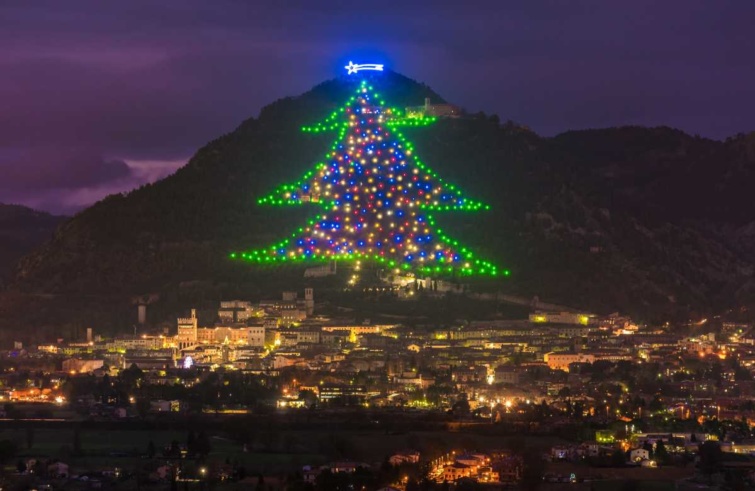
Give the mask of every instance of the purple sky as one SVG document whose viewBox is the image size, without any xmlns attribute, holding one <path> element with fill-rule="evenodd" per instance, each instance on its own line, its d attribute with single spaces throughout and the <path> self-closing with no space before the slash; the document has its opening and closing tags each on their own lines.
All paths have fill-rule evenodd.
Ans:
<svg viewBox="0 0 755 491">
<path fill-rule="evenodd" d="M 483 110 L 530 126 L 541 135 L 552 135 L 565 130 L 630 124 L 667 125 L 714 138 L 755 130 L 754 2 L 714 0 L 559 1 L 483 2 L 447 0 L 400 2 L 185 0 L 170 2 L 80 0 L 10 1 L 0 3 L 0 202 L 13 202 L 68 214 L 110 193 L 126 190 L 166 175 L 185 162 L 200 145 L 232 129 L 277 98 L 300 93 L 338 73 L 345 61 L 384 61 L 395 70 L 430 85 L 449 100 L 472 111 Z"/>
</svg>

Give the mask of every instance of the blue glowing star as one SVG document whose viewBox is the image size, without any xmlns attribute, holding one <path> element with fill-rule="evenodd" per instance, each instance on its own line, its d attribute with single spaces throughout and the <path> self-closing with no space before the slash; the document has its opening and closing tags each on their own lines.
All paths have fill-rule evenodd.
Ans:
<svg viewBox="0 0 755 491">
<path fill-rule="evenodd" d="M 353 74 L 363 70 L 379 71 L 383 71 L 384 65 L 382 64 L 356 64 L 351 61 L 345 67 L 347 71 L 347 74 Z"/>
</svg>

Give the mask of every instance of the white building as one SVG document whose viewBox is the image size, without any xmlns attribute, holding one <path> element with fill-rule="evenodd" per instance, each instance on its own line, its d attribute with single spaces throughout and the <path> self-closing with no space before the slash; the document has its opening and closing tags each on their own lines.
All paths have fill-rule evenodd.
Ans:
<svg viewBox="0 0 755 491">
<path fill-rule="evenodd" d="M 650 454 L 648 450 L 643 448 L 637 448 L 630 451 L 630 462 L 639 462 L 650 459 Z"/>
<path fill-rule="evenodd" d="M 460 117 L 463 113 L 462 109 L 454 105 L 445 103 L 431 104 L 430 98 L 425 98 L 424 105 L 405 107 L 407 117 L 411 118 L 432 117 Z"/>
<path fill-rule="evenodd" d="M 331 261 L 326 265 L 315 267 L 305 269 L 304 276 L 306 278 L 317 278 L 330 276 L 336 274 L 336 261 Z"/>
</svg>

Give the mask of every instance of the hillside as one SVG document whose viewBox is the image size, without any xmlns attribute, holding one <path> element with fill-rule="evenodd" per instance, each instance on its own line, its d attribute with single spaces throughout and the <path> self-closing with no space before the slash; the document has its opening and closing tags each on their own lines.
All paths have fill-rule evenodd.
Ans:
<svg viewBox="0 0 755 491">
<path fill-rule="evenodd" d="M 752 271 L 755 222 L 747 192 L 755 183 L 755 136 L 741 135 L 723 142 L 694 137 L 674 129 L 629 127 L 569 132 L 546 139 L 523 127 L 479 113 L 465 118 L 443 120 L 428 128 L 404 130 L 423 160 L 448 181 L 493 207 L 490 212 L 443 214 L 437 218 L 443 229 L 496 263 L 512 270 L 512 277 L 495 285 L 479 285 L 522 295 L 537 295 L 550 301 L 602 311 L 623 310 L 649 320 L 715 311 L 753 299 Z M 332 142 L 332 136 L 299 132 L 299 128 L 329 114 L 353 89 L 353 82 L 341 78 L 320 84 L 301 96 L 278 100 L 231 132 L 207 144 L 176 174 L 125 195 L 110 196 L 63 224 L 52 240 L 21 260 L 0 311 L 7 324 L 99 321 L 117 327 L 129 324 L 125 319 L 114 320 L 105 311 L 108 304 L 128 313 L 130 297 L 150 292 L 162 295 L 165 312 L 182 301 L 213 301 L 223 296 L 260 294 L 270 282 L 301 281 L 301 268 L 266 269 L 228 261 L 227 252 L 265 245 L 284 236 L 317 210 L 307 207 L 260 207 L 255 200 L 281 183 L 295 180 L 318 161 Z M 399 107 L 420 104 L 425 97 L 442 101 L 431 89 L 395 73 L 385 73 L 375 84 L 388 102 Z M 15 306 L 34 302 L 38 307 L 33 317 L 10 305 L 9 294 Z"/>
<path fill-rule="evenodd" d="M 9 277 L 15 264 L 21 257 L 51 238 L 55 229 L 66 218 L 34 210 L 23 206 L 3 204 L 0 203 L 0 286 Z"/>
</svg>

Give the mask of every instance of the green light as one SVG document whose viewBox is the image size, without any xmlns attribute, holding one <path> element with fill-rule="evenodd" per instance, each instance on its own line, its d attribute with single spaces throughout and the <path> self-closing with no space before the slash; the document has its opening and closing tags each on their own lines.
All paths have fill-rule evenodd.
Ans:
<svg viewBox="0 0 755 491">
<path fill-rule="evenodd" d="M 316 133 L 338 130 L 338 136 L 320 162 L 294 183 L 281 185 L 272 193 L 257 200 L 260 205 L 291 205 L 312 204 L 322 207 L 324 214 L 293 233 L 290 238 L 268 248 L 242 253 L 241 259 L 259 263 L 328 261 L 336 259 L 371 260 L 405 270 L 435 273 L 459 271 L 462 275 L 479 274 L 497 276 L 495 265 L 474 258 L 472 253 L 444 234 L 436 225 L 432 216 L 420 212 L 489 209 L 488 205 L 466 198 L 455 186 L 444 181 L 414 154 L 414 146 L 398 129 L 402 127 L 424 127 L 436 122 L 437 118 L 425 116 L 406 117 L 400 109 L 385 106 L 378 93 L 368 94 L 373 90 L 363 80 L 355 95 L 350 97 L 346 104 L 315 125 L 301 127 L 304 133 Z"/>
</svg>

